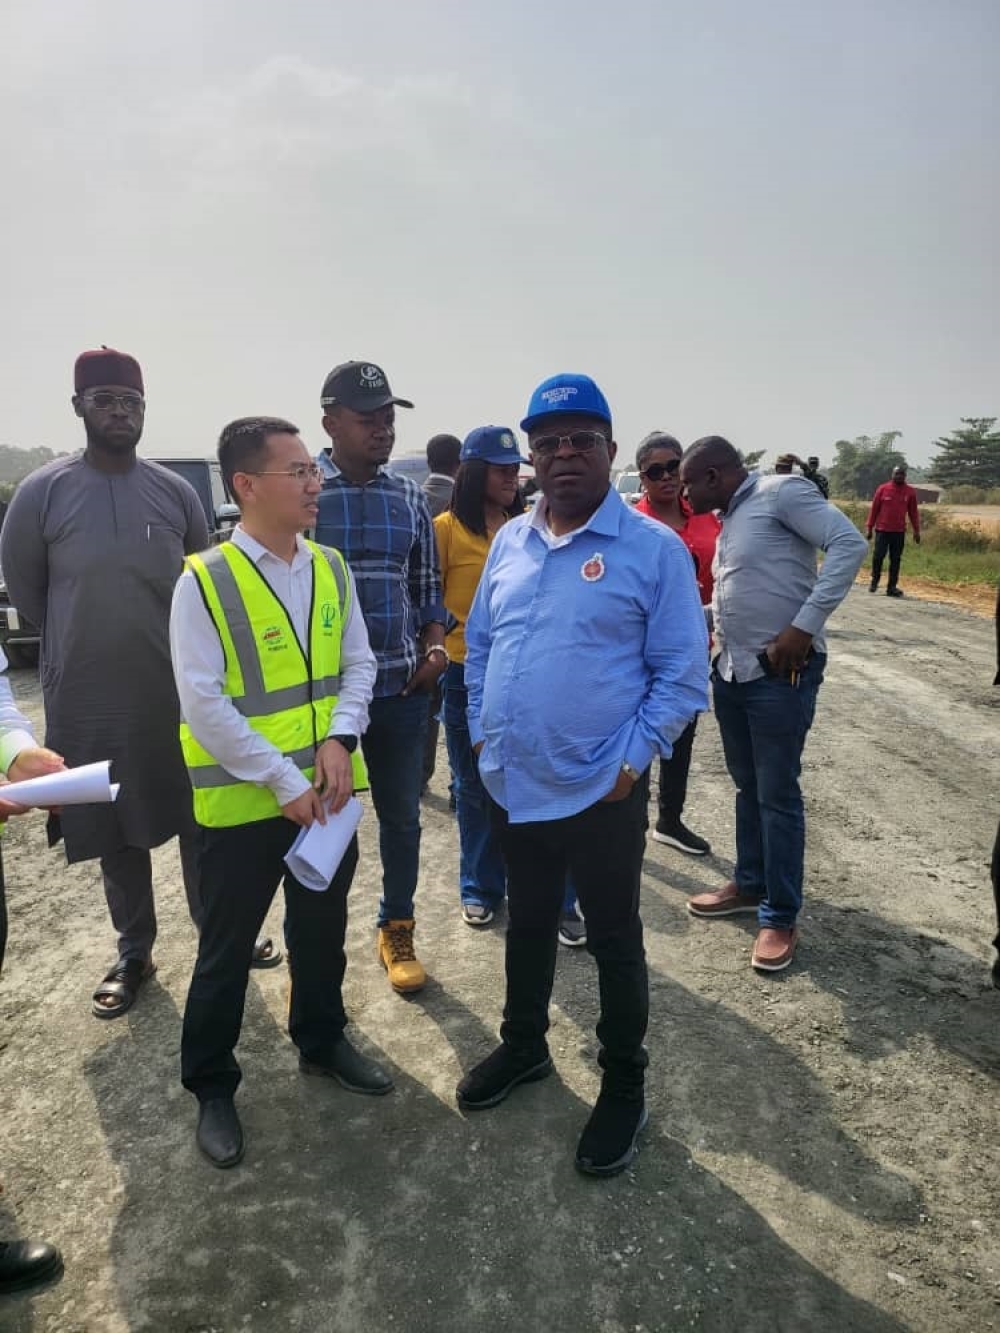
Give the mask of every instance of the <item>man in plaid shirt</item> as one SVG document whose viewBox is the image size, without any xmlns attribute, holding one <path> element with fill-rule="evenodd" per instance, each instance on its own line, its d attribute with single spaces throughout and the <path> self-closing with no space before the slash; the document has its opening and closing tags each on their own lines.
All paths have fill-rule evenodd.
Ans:
<svg viewBox="0 0 1000 1333">
<path fill-rule="evenodd" d="M 421 990 L 427 976 L 414 951 L 414 900 L 419 866 L 421 789 L 424 749 L 429 717 L 429 696 L 449 663 L 444 645 L 445 617 L 436 544 L 427 501 L 416 482 L 385 469 L 395 442 L 395 407 L 412 408 L 413 403 L 393 396 L 383 370 L 372 362 L 350 361 L 333 369 L 322 389 L 323 425 L 332 446 L 318 458 L 324 473 L 315 540 L 340 549 L 351 568 L 378 668 L 368 727 L 362 741 L 379 828 L 383 883 L 378 920 L 378 955 L 396 992 Z"/>
</svg>

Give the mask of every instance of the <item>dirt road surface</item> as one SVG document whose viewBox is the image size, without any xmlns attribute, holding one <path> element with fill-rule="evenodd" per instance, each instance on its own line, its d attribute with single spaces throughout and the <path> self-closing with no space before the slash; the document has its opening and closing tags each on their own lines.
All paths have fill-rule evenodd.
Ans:
<svg viewBox="0 0 1000 1333">
<path fill-rule="evenodd" d="M 967 523 L 977 524 L 985 530 L 994 530 L 1000 526 L 1000 506 L 992 505 L 960 505 L 942 504 L 935 507 L 950 519 Z"/>
<path fill-rule="evenodd" d="M 222 1174 L 196 1154 L 193 1101 L 178 1085 L 179 1025 L 195 947 L 172 846 L 157 853 L 160 916 L 159 973 L 130 1016 L 110 1023 L 90 1017 L 90 992 L 114 953 L 95 866 L 66 867 L 45 845 L 40 817 L 17 821 L 5 843 L 13 928 L 0 993 L 0 1109 L 6 1233 L 50 1237 L 66 1251 L 62 1282 L 0 1303 L 0 1327 L 12 1333 L 236 1333 L 271 1329 L 349 1333 L 500 1330 L 614 1333 L 685 1329 L 814 1333 L 1000 1329 L 1000 1244 L 997 1227 L 1000 994 L 989 987 L 991 904 L 987 874 L 1000 788 L 992 623 L 952 607 L 874 597 L 856 588 L 834 619 L 829 669 L 805 763 L 810 835 L 801 951 L 791 972 L 766 980 L 749 969 L 750 926 L 690 919 L 684 897 L 720 883 L 732 869 L 733 801 L 713 718 L 703 718 L 697 741 L 688 820 L 712 840 L 716 855 L 697 861 L 650 842 L 643 890 L 652 995 L 649 1132 L 632 1171 L 605 1184 L 578 1177 L 571 1156 L 597 1087 L 595 967 L 586 952 L 560 951 L 550 1038 L 558 1075 L 518 1091 L 499 1109 L 463 1118 L 452 1095 L 461 1071 L 493 1047 L 502 997 L 502 932 L 471 932 L 457 914 L 455 825 L 447 810 L 444 753 L 427 802 L 418 943 L 434 982 L 411 1002 L 392 996 L 372 953 L 378 878 L 372 815 L 364 820 L 362 866 L 354 887 L 347 994 L 356 1040 L 391 1066 L 398 1086 L 390 1098 L 366 1099 L 300 1076 L 285 1033 L 286 970 L 253 974 L 240 1053 L 246 1077 L 238 1098 L 249 1142 L 244 1165 Z M 23 671 L 14 686 L 38 716 L 38 685 Z M 280 935 L 280 907 L 268 923 Z"/>
</svg>

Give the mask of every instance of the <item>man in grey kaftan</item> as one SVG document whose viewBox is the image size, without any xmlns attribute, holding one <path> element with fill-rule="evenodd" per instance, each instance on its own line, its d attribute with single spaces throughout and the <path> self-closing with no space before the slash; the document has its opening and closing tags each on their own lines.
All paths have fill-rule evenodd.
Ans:
<svg viewBox="0 0 1000 1333">
<path fill-rule="evenodd" d="M 195 490 L 163 466 L 135 456 L 144 418 L 141 371 L 131 357 L 106 350 L 84 354 L 77 363 L 74 405 L 88 432 L 85 452 L 45 465 L 20 484 L 4 522 L 0 560 L 13 603 L 42 628 L 41 673 L 46 715 L 46 743 L 63 755 L 69 766 L 110 758 L 121 793 L 116 804 L 65 808 L 58 819 L 69 863 L 100 857 L 110 914 L 119 936 L 119 964 L 136 959 L 128 983 L 112 969 L 117 982 L 94 1012 L 111 1018 L 129 1007 L 149 966 L 156 929 L 149 850 L 179 834 L 191 915 L 199 919 L 192 797 L 178 741 L 178 704 L 167 637 L 171 597 L 186 554 L 208 546 L 206 516 Z"/>
</svg>

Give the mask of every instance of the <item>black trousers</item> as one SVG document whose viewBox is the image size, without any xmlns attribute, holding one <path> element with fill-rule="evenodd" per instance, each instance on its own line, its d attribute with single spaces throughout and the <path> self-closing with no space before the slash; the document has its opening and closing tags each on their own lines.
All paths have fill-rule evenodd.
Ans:
<svg viewBox="0 0 1000 1333">
<path fill-rule="evenodd" d="M 686 800 L 688 781 L 697 722 L 696 717 L 674 742 L 670 759 L 660 760 L 658 804 L 659 820 L 666 824 L 675 824 L 680 821 Z"/>
<path fill-rule="evenodd" d="M 992 853 L 991 870 L 991 878 L 993 889 L 997 922 L 997 934 L 994 939 L 994 945 L 1000 958 L 1000 826 L 998 829 Z"/>
<path fill-rule="evenodd" d="M 185 1008 L 181 1045 L 182 1083 L 202 1101 L 235 1093 L 242 1075 L 234 1053 L 240 1032 L 253 946 L 281 881 L 285 885 L 285 933 L 292 979 L 288 1032 L 303 1056 L 314 1062 L 327 1063 L 333 1044 L 341 1039 L 347 1022 L 341 992 L 346 963 L 344 944 L 347 921 L 347 897 L 358 860 L 357 839 L 353 839 L 329 888 L 324 892 L 309 891 L 288 872 L 283 860 L 299 831 L 296 824 L 281 817 L 230 828 L 200 830 L 199 862 L 203 913 L 197 958 Z"/>
<path fill-rule="evenodd" d="M 871 583 L 874 588 L 878 586 L 884 561 L 887 553 L 889 560 L 888 588 L 893 589 L 897 586 L 902 555 L 905 542 L 905 532 L 888 532 L 876 529 L 874 544 Z"/>
<path fill-rule="evenodd" d="M 568 873 L 572 878 L 587 925 L 587 947 L 597 963 L 600 994 L 600 1017 L 597 1025 L 604 1090 L 623 1096 L 641 1097 L 648 1056 L 643 1044 L 648 1021 L 648 980 L 639 907 L 641 874 L 648 820 L 649 770 L 622 802 L 594 804 L 575 816 L 554 820 L 512 824 L 501 807 L 490 803 L 507 869 L 508 927 L 506 938 L 506 1000 L 500 1037 L 511 1048 L 543 1057 L 556 959 L 558 922 Z"/>
</svg>

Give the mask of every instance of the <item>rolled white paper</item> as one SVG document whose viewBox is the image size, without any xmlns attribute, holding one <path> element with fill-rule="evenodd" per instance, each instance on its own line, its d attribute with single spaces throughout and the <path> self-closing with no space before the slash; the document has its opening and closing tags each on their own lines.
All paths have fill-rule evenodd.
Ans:
<svg viewBox="0 0 1000 1333">
<path fill-rule="evenodd" d="M 116 800 L 120 789 L 120 784 L 110 782 L 110 760 L 93 763 L 0 786 L 0 798 L 27 806 L 67 806 L 96 803 L 110 803 Z"/>
<path fill-rule="evenodd" d="M 336 873 L 348 846 L 358 827 L 363 813 L 363 806 L 353 795 L 338 814 L 328 814 L 325 826 L 316 821 L 307 829 L 302 829 L 285 858 L 285 862 L 294 877 L 305 887 L 316 892 L 325 891 Z"/>
</svg>

